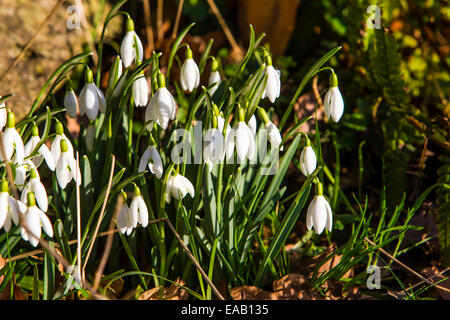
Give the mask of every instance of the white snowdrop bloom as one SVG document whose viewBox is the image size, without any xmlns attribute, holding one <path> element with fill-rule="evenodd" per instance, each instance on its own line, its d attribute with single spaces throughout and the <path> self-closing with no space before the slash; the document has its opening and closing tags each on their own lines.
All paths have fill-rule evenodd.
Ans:
<svg viewBox="0 0 450 320">
<path fill-rule="evenodd" d="M 95 138 L 95 127 L 94 125 L 90 123 L 86 129 L 86 134 L 85 138 L 86 146 L 89 152 L 92 152 L 94 148 Z"/>
<path fill-rule="evenodd" d="M 76 117 L 77 112 L 78 108 L 78 99 L 72 87 L 72 84 L 70 78 L 67 82 L 66 89 L 64 97 L 64 106 L 69 117 L 75 119 Z"/>
<path fill-rule="evenodd" d="M 172 197 L 179 200 L 184 198 L 188 192 L 192 198 L 195 194 L 194 187 L 190 181 L 185 177 L 180 174 L 176 173 L 168 177 L 166 188 L 166 202 L 170 203 Z"/>
<path fill-rule="evenodd" d="M 67 185 L 72 179 L 77 182 L 78 185 L 81 185 L 81 173 L 79 168 L 76 164 L 76 160 L 73 157 L 68 151 L 68 146 L 66 140 L 62 139 L 60 142 L 60 146 L 61 154 L 58 160 L 56 167 L 56 175 L 59 186 L 64 190 Z M 78 177 L 78 180 L 75 178 Z"/>
<path fill-rule="evenodd" d="M 273 148 L 278 148 L 282 142 L 282 138 L 280 133 L 278 129 L 275 124 L 271 121 L 265 110 L 257 106 L 257 110 L 260 117 L 263 122 L 264 122 L 266 130 L 267 138 Z M 283 151 L 283 146 L 279 149 Z"/>
<path fill-rule="evenodd" d="M 308 140 L 307 138 L 306 145 L 303 149 L 300 156 L 300 166 L 302 173 L 306 176 L 308 176 L 312 174 L 315 170 L 317 166 L 317 160 L 316 155 L 313 148 L 311 146 L 309 138 Z"/>
<path fill-rule="evenodd" d="M 238 158 L 242 164 L 247 157 L 251 161 L 255 155 L 255 142 L 253 134 L 251 130 L 245 122 L 245 112 L 243 108 L 239 108 L 239 119 L 238 123 L 234 126 L 235 142 Z"/>
<path fill-rule="evenodd" d="M 223 159 L 224 151 L 224 145 L 225 147 L 224 138 L 222 132 L 217 128 L 210 128 L 205 132 L 204 137 L 204 143 L 205 141 L 203 152 L 203 157 L 205 162 L 208 166 L 209 170 L 211 170 L 213 164 L 217 163 Z"/>
<path fill-rule="evenodd" d="M 130 235 L 133 229 L 133 225 L 137 225 L 137 220 L 135 223 L 134 218 L 135 217 L 132 217 L 130 213 L 130 209 L 126 203 L 126 198 L 125 201 L 122 205 L 118 213 L 116 221 L 120 232 L 123 234 Z"/>
<path fill-rule="evenodd" d="M 130 66 L 133 61 L 142 62 L 143 56 L 143 48 L 142 43 L 140 39 L 134 30 L 134 23 L 132 19 L 128 18 L 126 22 L 126 33 L 121 43 L 120 51 L 120 55 L 122 59 L 124 67 L 127 68 Z M 137 43 L 137 48 L 135 47 Z"/>
<path fill-rule="evenodd" d="M 2 226 L 7 233 L 12 225 L 12 221 L 15 225 L 19 224 L 19 219 L 21 213 L 25 212 L 27 206 L 22 202 L 15 199 L 9 195 L 8 190 L 8 184 L 7 180 L 3 179 L 0 185 L 0 229 Z"/>
<path fill-rule="evenodd" d="M 321 234 L 325 227 L 330 233 L 332 229 L 332 212 L 331 208 L 329 204 L 323 195 L 323 186 L 319 181 L 316 186 L 316 194 L 309 206 L 307 210 L 306 225 L 308 230 L 311 230 L 313 226 L 316 233 Z"/>
<path fill-rule="evenodd" d="M 262 100 L 267 96 L 272 103 L 279 97 L 280 93 L 281 85 L 280 78 L 281 74 L 279 70 L 275 70 L 275 69 L 272 65 L 272 60 L 268 53 L 265 57 L 265 61 L 266 67 L 265 67 L 263 75 L 267 75 L 267 79 L 266 86 L 264 90 L 262 96 Z"/>
<path fill-rule="evenodd" d="M 216 59 L 213 59 L 211 66 L 211 70 L 208 81 L 208 86 L 212 86 L 210 85 L 215 84 L 210 90 L 210 94 L 211 96 L 214 95 L 215 92 L 219 86 L 221 82 L 221 77 L 218 69 L 219 65 Z"/>
<path fill-rule="evenodd" d="M 256 137 L 257 128 L 257 124 L 255 115 L 253 114 L 250 118 L 248 122 L 248 127 L 249 127 L 254 138 Z"/>
<path fill-rule="evenodd" d="M 121 80 L 122 71 L 123 71 L 122 61 L 119 55 L 118 55 L 114 61 L 110 70 L 110 74 L 108 78 L 107 89 L 107 93 L 111 92 L 112 89 L 112 95 L 116 97 L 121 90 L 125 78 L 124 76 Z"/>
<path fill-rule="evenodd" d="M 229 123 L 227 122 L 226 130 L 225 135 L 225 144 L 223 148 L 222 149 L 222 154 L 220 158 L 222 162 L 225 156 L 226 155 L 228 160 L 229 159 L 233 156 L 235 146 L 234 139 L 234 133 Z M 218 128 L 223 136 L 223 132 L 225 124 L 225 120 L 220 114 L 217 118 L 218 122 Z"/>
<path fill-rule="evenodd" d="M 142 74 L 138 76 L 140 77 L 134 81 L 132 87 L 132 92 L 135 106 L 139 107 L 143 107 L 147 105 L 149 92 L 148 85 L 146 79 L 142 72 Z"/>
<path fill-rule="evenodd" d="M 2 131 L 6 124 L 7 120 L 7 110 L 6 105 L 3 101 L 1 104 L 0 102 L 0 131 Z M 0 97 L 1 99 L 1 95 Z"/>
<path fill-rule="evenodd" d="M 338 87 L 338 82 L 337 75 L 333 72 L 330 77 L 330 87 L 326 93 L 324 99 L 324 103 L 325 115 L 328 120 L 331 117 L 334 122 L 338 122 L 342 116 L 344 111 L 344 102 L 342 96 Z"/>
<path fill-rule="evenodd" d="M 156 121 L 161 128 L 165 130 L 168 126 L 169 120 L 174 120 L 176 115 L 176 106 L 174 98 L 166 87 L 165 82 L 165 77 L 161 72 L 158 76 L 158 88 L 147 106 L 145 114 L 145 122 Z M 147 128 L 152 128 L 153 123 L 150 123 Z"/>
<path fill-rule="evenodd" d="M 21 137 L 15 128 L 15 117 L 12 112 L 8 112 L 7 117 L 7 121 L 6 128 L 3 133 L 3 142 L 5 154 L 4 155 L 0 149 L 0 161 L 11 160 L 14 153 L 13 163 L 20 164 L 23 162 L 25 156 L 24 151 L 24 145 Z"/>
<path fill-rule="evenodd" d="M 144 229 L 148 224 L 148 211 L 147 206 L 141 194 L 140 188 L 136 186 L 134 191 L 134 195 L 129 208 L 131 219 L 130 219 L 133 223 L 133 228 L 137 227 L 137 223 L 141 224 Z"/>
<path fill-rule="evenodd" d="M 53 156 L 51 152 L 45 144 L 42 144 L 37 151 L 37 155 L 31 159 L 35 167 L 39 167 L 43 159 L 44 159 L 48 167 L 51 171 L 55 171 L 55 162 Z M 39 135 L 38 127 L 34 125 L 32 128 L 32 135 L 28 142 L 24 145 L 24 151 L 25 157 L 29 157 L 33 151 L 39 143 L 41 139 Z"/>
<path fill-rule="evenodd" d="M 153 144 L 150 144 L 144 152 L 141 158 L 139 163 L 138 172 L 142 172 L 146 170 L 147 166 L 151 172 L 159 179 L 162 177 L 163 171 L 163 166 L 161 158 L 159 153 L 154 143 L 154 141 L 151 137 L 151 140 L 153 140 Z"/>
<path fill-rule="evenodd" d="M 39 242 L 39 238 L 41 237 L 41 226 L 44 231 L 49 237 L 53 237 L 53 228 L 51 223 L 49 219 L 44 212 L 41 211 L 36 205 L 34 194 L 32 191 L 27 194 L 27 208 L 23 214 L 23 220 L 26 226 L 26 228 L 22 226 L 21 231 L 22 238 L 26 241 L 29 241 L 32 246 L 36 247 Z"/>
<path fill-rule="evenodd" d="M 196 63 L 193 58 L 192 50 L 187 46 L 185 60 L 181 68 L 180 74 L 180 78 L 181 86 L 184 91 L 191 92 L 198 87 L 200 80 L 200 74 L 199 69 Z"/>
<path fill-rule="evenodd" d="M 65 136 L 63 126 L 58 120 L 55 125 L 55 129 L 56 135 L 51 145 L 50 150 L 54 160 L 55 164 L 57 164 L 60 156 L 61 154 L 60 148 L 61 142 L 61 140 L 65 140 L 68 148 L 68 151 L 71 157 L 74 157 L 74 153 L 73 148 L 69 139 Z"/>
<path fill-rule="evenodd" d="M 93 75 L 91 70 L 87 69 L 85 74 L 86 82 L 80 93 L 79 98 L 79 104 L 80 114 L 82 115 L 86 114 L 90 121 L 94 121 L 97 117 L 99 110 L 102 114 L 106 112 L 106 100 L 101 90 L 97 87 L 93 81 Z"/>
<path fill-rule="evenodd" d="M 29 192 L 33 192 L 38 206 L 45 213 L 48 209 L 48 198 L 47 194 L 46 189 L 42 183 L 37 175 L 37 169 L 32 169 L 30 173 L 30 181 L 26 184 L 24 189 L 21 195 L 21 199 L 20 199 L 23 203 L 27 204 L 27 195 Z"/>
</svg>

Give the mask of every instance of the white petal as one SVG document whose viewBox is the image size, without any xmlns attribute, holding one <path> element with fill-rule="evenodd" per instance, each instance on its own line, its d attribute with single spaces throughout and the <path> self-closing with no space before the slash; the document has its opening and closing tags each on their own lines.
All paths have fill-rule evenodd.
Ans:
<svg viewBox="0 0 450 320">
<path fill-rule="evenodd" d="M 120 55 L 123 62 L 124 67 L 126 68 L 130 66 L 132 62 L 135 57 L 135 51 L 133 47 L 134 43 L 134 38 L 135 32 L 133 31 L 128 31 L 125 35 L 121 43 L 120 51 Z"/>
<path fill-rule="evenodd" d="M 330 107 L 331 117 L 334 122 L 338 122 L 340 119 L 343 113 L 344 109 L 344 104 L 342 96 L 338 88 L 339 87 L 335 87 L 331 88 L 332 92 L 331 97 L 331 109 Z"/>
<path fill-rule="evenodd" d="M 271 102 L 273 103 L 280 94 L 280 79 L 279 75 L 273 67 L 274 66 L 267 66 L 266 68 L 266 72 L 268 76 L 265 91 L 265 93 Z"/>
<path fill-rule="evenodd" d="M 64 107 L 66 108 L 68 116 L 75 119 L 76 117 L 78 106 L 78 100 L 76 95 L 74 91 L 72 90 L 68 90 L 70 91 L 66 91 L 64 98 Z"/>
<path fill-rule="evenodd" d="M 53 237 L 53 228 L 51 223 L 49 219 L 45 213 L 38 209 L 37 208 L 37 212 L 39 215 L 40 220 L 44 231 L 49 237 Z"/>
<path fill-rule="evenodd" d="M 3 133 L 3 142 L 5 154 L 3 154 L 0 149 L 0 160 L 4 161 L 6 158 L 6 160 L 10 160 L 14 151 L 14 135 L 15 129 L 13 128 L 6 128 Z"/>
<path fill-rule="evenodd" d="M 159 153 L 155 146 L 150 146 L 149 148 L 150 150 L 150 154 L 149 154 L 151 161 L 148 162 L 148 166 L 151 172 L 159 179 L 162 177 L 163 171 L 163 166 L 161 158 Z"/>
<path fill-rule="evenodd" d="M 9 196 L 8 192 L 1 192 L 0 195 L 0 228 L 2 228 L 4 224 L 8 214 L 8 200 Z"/>
<path fill-rule="evenodd" d="M 305 146 L 303 150 L 302 151 L 300 158 L 300 165 L 302 172 L 305 176 L 309 176 L 311 174 L 315 171 L 317 165 L 317 161 L 315 153 L 312 147 L 310 146 Z"/>
<path fill-rule="evenodd" d="M 100 101 L 96 86 L 92 83 L 88 83 L 85 85 L 86 89 L 80 95 L 79 100 L 80 98 L 80 105 L 83 105 L 85 109 L 86 114 L 90 121 L 94 121 L 97 117 L 99 109 Z"/>
<path fill-rule="evenodd" d="M 136 106 L 140 106 L 142 107 L 147 105 L 148 101 L 148 96 L 149 92 L 147 83 L 146 78 L 142 76 L 143 77 L 139 78 L 133 82 L 133 86 L 132 87 L 134 103 Z"/>
<path fill-rule="evenodd" d="M 69 162 L 68 158 L 67 153 L 64 153 L 59 159 L 59 160 L 56 167 L 56 175 L 59 186 L 63 189 L 64 189 L 71 180 L 72 178 L 72 174 L 70 170 L 69 169 Z"/>
<path fill-rule="evenodd" d="M 238 157 L 240 161 L 240 164 L 244 162 L 249 150 L 250 144 L 247 125 L 243 122 L 242 121 L 237 124 L 237 127 L 235 128 L 236 136 L 236 149 Z"/>
<path fill-rule="evenodd" d="M 332 230 L 333 220 L 331 207 L 330 207 L 329 203 L 325 200 L 325 203 L 327 215 L 327 219 L 326 226 L 327 230 L 331 232 Z"/>
<path fill-rule="evenodd" d="M 137 201 L 138 201 L 138 207 L 139 211 L 138 220 L 139 222 L 144 228 L 147 227 L 148 223 L 148 209 L 146 204 L 143 198 L 140 196 Z"/>
<path fill-rule="evenodd" d="M 312 217 L 314 228 L 316 232 L 316 233 L 321 234 L 324 229 L 326 225 L 327 219 L 326 205 L 325 204 L 326 201 L 323 196 L 316 196 L 317 198 L 315 205 L 312 212 Z"/>
<path fill-rule="evenodd" d="M 181 82 L 183 90 L 190 92 L 199 85 L 200 76 L 198 67 L 194 60 L 192 58 L 190 59 L 186 59 L 182 66 L 181 71 Z"/>
<path fill-rule="evenodd" d="M 256 118 L 254 114 L 253 114 L 251 118 L 250 118 L 248 122 L 248 126 L 250 129 L 253 136 L 254 137 L 256 136 L 257 126 Z"/>
<path fill-rule="evenodd" d="M 24 146 L 24 153 L 25 157 L 27 157 L 31 155 L 31 153 L 40 141 L 40 138 L 37 136 L 32 136 Z"/>
<path fill-rule="evenodd" d="M 106 111 L 107 106 L 106 103 L 106 99 L 102 91 L 94 84 L 94 87 L 97 93 L 99 102 L 99 111 L 104 114 Z"/>
<path fill-rule="evenodd" d="M 282 141 L 281 135 L 277 127 L 271 122 L 270 122 L 266 124 L 267 132 L 267 137 L 269 141 L 272 145 L 273 147 L 278 148 Z"/>
<path fill-rule="evenodd" d="M 138 172 L 140 173 L 146 170 L 146 167 L 149 161 L 150 157 L 150 148 L 148 147 L 144 152 L 142 156 L 141 157 L 138 168 Z"/>
<path fill-rule="evenodd" d="M 55 170 L 55 162 L 51 153 L 47 146 L 44 144 L 39 148 L 39 152 L 43 157 L 44 158 L 47 165 L 50 170 L 53 171 Z"/>
<path fill-rule="evenodd" d="M 26 232 L 28 239 L 28 240 L 35 248 L 39 242 L 38 238 L 39 239 L 41 235 L 41 225 L 39 213 L 37 211 L 38 209 L 34 206 L 28 208 L 24 216 L 27 229 Z"/>
<path fill-rule="evenodd" d="M 46 190 L 44 186 L 39 179 L 35 178 L 30 180 L 30 185 L 31 191 L 33 191 L 35 195 L 36 201 L 37 204 L 42 211 L 46 212 L 48 209 L 48 199 Z"/>
</svg>

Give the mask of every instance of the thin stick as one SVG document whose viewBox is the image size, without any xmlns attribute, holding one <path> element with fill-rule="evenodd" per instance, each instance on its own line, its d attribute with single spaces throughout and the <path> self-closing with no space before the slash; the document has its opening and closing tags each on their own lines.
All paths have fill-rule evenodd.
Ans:
<svg viewBox="0 0 450 320">
<path fill-rule="evenodd" d="M 35 40 L 40 32 L 64 1 L 65 0 L 59 0 L 54 6 L 48 16 L 42 21 L 33 35 L 30 39 L 26 44 L 19 54 L 14 60 L 0 77 L 0 82 L 9 72 L 18 62 L 23 56 L 27 50 L 28 50 Z"/>
<path fill-rule="evenodd" d="M 177 13 L 174 26 L 172 33 L 171 39 L 173 40 L 176 39 L 176 38 L 178 31 L 179 24 L 183 7 L 184 1 L 185 0 L 180 0 L 179 3 L 178 10 L 177 8 Z"/>
<path fill-rule="evenodd" d="M 437 277 L 441 276 L 446 272 L 450 270 L 450 267 L 447 268 L 437 274 L 430 277 L 429 280 L 430 280 Z M 407 291 L 412 290 L 414 288 L 424 283 L 425 281 L 424 282 L 423 280 L 409 287 L 404 291 Z"/>
<path fill-rule="evenodd" d="M 146 31 L 147 41 L 148 45 L 146 47 L 145 57 L 148 58 L 150 57 L 151 53 L 154 49 L 155 47 L 153 30 L 151 24 L 151 17 L 150 0 L 144 0 L 143 3 Z"/>
<path fill-rule="evenodd" d="M 163 23 L 163 9 L 164 1 L 162 0 L 158 0 L 157 5 L 157 41 L 159 45 L 162 43 L 163 37 L 163 27 L 162 29 Z"/>
<path fill-rule="evenodd" d="M 207 0 L 208 3 L 211 9 L 211 10 L 216 17 L 223 30 L 224 33 L 232 47 L 235 52 L 240 55 L 243 55 L 242 49 L 240 47 L 237 43 L 226 23 L 215 3 L 213 0 Z"/>
<path fill-rule="evenodd" d="M 409 267 L 388 253 L 383 249 L 379 247 L 377 249 L 382 253 L 388 257 L 407 270 L 423 281 L 438 288 L 447 292 L 450 292 L 450 289 L 440 286 L 434 283 L 420 274 Z M 367 238 L 365 238 L 365 242 L 366 241 L 373 246 L 377 246 L 376 244 Z"/>
<path fill-rule="evenodd" d="M 323 101 L 320 95 L 320 93 L 318 87 L 318 75 L 315 75 L 313 79 L 312 86 L 315 97 L 322 111 L 323 109 L 324 111 L 324 106 Z"/>
<path fill-rule="evenodd" d="M 101 277 L 103 273 L 105 267 L 111 250 L 113 239 L 113 233 L 111 232 L 108 236 L 106 242 L 103 254 L 99 265 L 97 270 L 95 274 L 95 279 L 93 289 L 96 290 L 100 284 Z M 114 223 L 116 219 L 118 213 L 122 205 L 123 201 L 123 197 L 119 196 L 121 197 L 118 197 L 115 209 L 113 216 L 110 221 L 109 230 L 110 231 L 114 229 Z"/>
<path fill-rule="evenodd" d="M 105 198 L 102 207 L 98 222 L 97 223 L 93 238 L 87 253 L 83 267 L 83 273 L 86 266 L 87 264 L 92 250 L 95 242 L 96 236 L 99 230 L 103 217 L 111 188 L 114 171 L 115 165 L 115 156 L 111 153 L 112 159 L 110 175 L 107 188 Z"/>
</svg>

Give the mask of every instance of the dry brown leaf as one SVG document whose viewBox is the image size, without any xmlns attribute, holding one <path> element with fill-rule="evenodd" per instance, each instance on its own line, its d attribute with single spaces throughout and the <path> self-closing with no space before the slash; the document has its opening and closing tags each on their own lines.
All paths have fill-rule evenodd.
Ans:
<svg viewBox="0 0 450 320">
<path fill-rule="evenodd" d="M 437 275 L 442 272 L 438 263 L 431 263 L 434 265 L 426 268 L 421 271 L 422 275 L 423 273 L 429 280 L 432 276 L 431 282 L 439 282 L 439 286 L 449 289 L 450 289 L 450 279 L 442 280 L 448 277 L 448 275 Z M 444 290 L 443 290 L 436 287 L 433 289 L 436 290 L 439 294 L 442 299 L 446 300 L 450 300 L 450 293 Z"/>
<path fill-rule="evenodd" d="M 185 285 L 185 282 L 179 278 L 178 278 L 176 282 L 172 284 L 169 288 L 164 288 L 161 286 L 156 287 L 144 292 L 139 296 L 139 300 L 188 300 L 188 292 L 180 287 Z"/>
</svg>

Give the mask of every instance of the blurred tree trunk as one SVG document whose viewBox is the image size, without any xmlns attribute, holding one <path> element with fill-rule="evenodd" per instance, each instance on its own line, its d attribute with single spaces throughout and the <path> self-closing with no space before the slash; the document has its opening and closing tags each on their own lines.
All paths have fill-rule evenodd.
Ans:
<svg viewBox="0 0 450 320">
<path fill-rule="evenodd" d="M 276 56 L 283 55 L 288 44 L 296 23 L 297 11 L 300 1 L 301 0 L 238 0 L 239 6 L 239 26 L 240 34 L 248 38 L 249 30 L 249 23 L 253 26 L 256 34 L 266 33 L 265 41 L 270 42 L 270 49 L 272 54 Z"/>
</svg>

